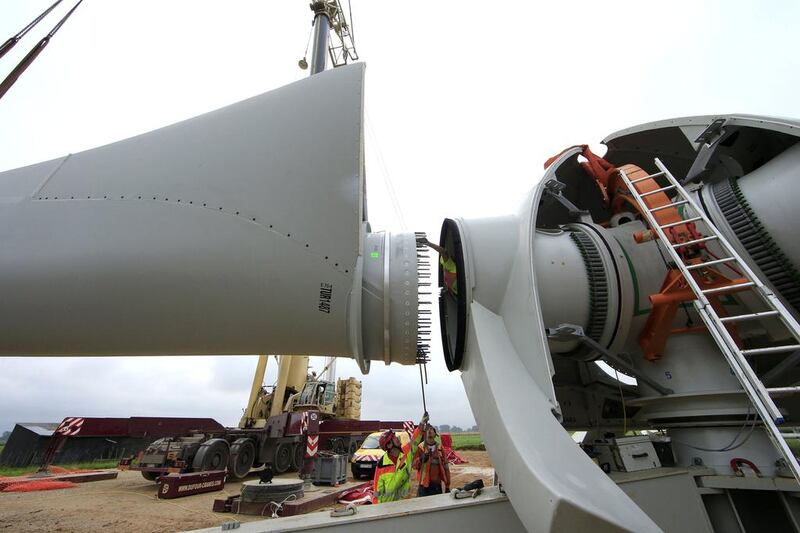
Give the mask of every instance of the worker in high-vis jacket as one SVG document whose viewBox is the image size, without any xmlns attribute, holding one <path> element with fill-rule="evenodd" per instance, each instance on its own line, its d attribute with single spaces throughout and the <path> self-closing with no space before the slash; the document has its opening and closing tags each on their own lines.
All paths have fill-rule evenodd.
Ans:
<svg viewBox="0 0 800 533">
<path fill-rule="evenodd" d="M 413 468 L 418 471 L 417 477 L 419 482 L 417 497 L 422 497 L 450 492 L 450 475 L 449 464 L 443 450 L 437 431 L 432 425 L 428 425 L 423 442 L 419 444 L 417 456 L 414 460 Z"/>
<path fill-rule="evenodd" d="M 419 445 L 422 440 L 424 432 L 427 427 L 428 415 L 425 413 L 420 423 L 414 431 L 410 442 L 403 446 L 400 440 L 393 431 L 389 430 L 382 434 L 379 440 L 379 445 L 385 452 L 376 469 L 373 482 L 373 495 L 372 502 L 376 504 L 400 500 L 409 497 L 411 488 L 411 478 L 413 462 Z"/>
<path fill-rule="evenodd" d="M 423 243 L 439 253 L 440 257 L 439 262 L 442 269 L 444 283 L 447 290 L 452 296 L 457 297 L 458 293 L 457 280 L 457 268 L 455 262 L 447 250 L 443 247 L 433 243 L 424 238 Z"/>
</svg>

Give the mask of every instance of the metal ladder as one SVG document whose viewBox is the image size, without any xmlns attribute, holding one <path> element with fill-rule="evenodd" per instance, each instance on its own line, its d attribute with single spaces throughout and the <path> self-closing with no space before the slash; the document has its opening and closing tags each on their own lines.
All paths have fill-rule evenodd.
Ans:
<svg viewBox="0 0 800 533">
<path fill-rule="evenodd" d="M 780 452 L 796 480 L 800 483 L 800 465 L 777 426 L 785 420 L 771 397 L 800 393 L 800 387 L 766 388 L 747 361 L 746 356 L 800 351 L 800 325 L 774 293 L 760 280 L 660 160 L 656 157 L 655 162 L 659 172 L 631 181 L 622 169 L 619 174 L 659 238 L 695 295 L 694 306 L 725 357 L 733 372 L 739 380 L 758 414 L 762 420 L 773 443 Z M 764 318 L 777 316 L 797 343 L 765 348 L 740 349 L 724 324 Z M 743 289 L 759 294 L 768 310 L 734 316 L 720 317 L 707 298 L 708 294 L 718 294 Z M 690 272 L 707 266 L 733 264 L 747 281 L 726 286 L 707 289 L 702 289 Z M 725 257 L 696 264 L 686 264 L 676 250 L 682 247 L 709 241 L 717 241 L 724 252 Z M 667 228 L 701 221 L 707 226 L 708 236 L 678 244 L 673 244 L 663 230 Z M 695 215 L 678 222 L 660 225 L 652 212 L 682 205 L 691 207 Z M 645 203 L 644 198 L 649 195 L 674 190 L 677 194 L 668 204 L 652 208 Z M 652 191 L 640 193 L 633 185 L 639 182 L 662 177 L 670 184 Z"/>
</svg>

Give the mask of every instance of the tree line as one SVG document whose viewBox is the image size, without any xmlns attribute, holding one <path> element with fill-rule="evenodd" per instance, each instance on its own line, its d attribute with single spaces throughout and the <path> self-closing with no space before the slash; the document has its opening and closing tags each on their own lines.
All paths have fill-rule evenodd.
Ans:
<svg viewBox="0 0 800 533">
<path fill-rule="evenodd" d="M 477 425 L 474 425 L 468 428 L 464 429 L 459 426 L 454 425 L 443 424 L 435 427 L 439 433 L 453 433 L 474 432 L 478 432 L 479 430 Z"/>
</svg>

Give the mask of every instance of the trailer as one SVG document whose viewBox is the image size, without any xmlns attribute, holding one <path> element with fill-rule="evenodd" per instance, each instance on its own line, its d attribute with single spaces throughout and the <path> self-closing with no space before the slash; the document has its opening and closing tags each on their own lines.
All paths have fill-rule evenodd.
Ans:
<svg viewBox="0 0 800 533">
<path fill-rule="evenodd" d="M 118 463 L 121 470 L 139 470 L 146 479 L 154 481 L 163 474 L 227 470 L 228 479 L 242 479 L 253 469 L 268 465 L 273 473 L 281 474 L 291 470 L 301 471 L 306 458 L 314 456 L 318 450 L 327 450 L 351 457 L 370 433 L 386 429 L 401 430 L 414 426 L 411 422 L 360 420 L 361 383 L 353 378 L 335 380 L 331 371 L 327 373 L 328 380 L 308 373 L 308 356 L 281 356 L 278 360 L 278 380 L 271 389 L 262 385 L 269 357 L 261 354 L 255 370 L 250 396 L 238 427 L 207 431 L 197 431 L 161 438 L 152 442 L 138 457 L 127 457 Z M 327 365 L 322 375 L 331 368 Z"/>
<path fill-rule="evenodd" d="M 295 470 L 300 471 L 306 459 L 315 455 L 318 450 L 328 450 L 351 457 L 368 435 L 376 431 L 392 429 L 399 431 L 408 427 L 410 422 L 368 420 L 322 419 L 319 411 L 305 411 L 281 414 L 269 418 L 264 428 L 227 428 L 218 432 L 196 432 L 182 436 L 160 438 L 150 444 L 135 462 L 133 457 L 124 459 L 118 464 L 121 470 L 139 470 L 146 479 L 154 481 L 163 474 L 198 472 L 227 469 L 229 479 L 242 479 L 253 469 L 268 465 L 276 475 Z"/>
</svg>

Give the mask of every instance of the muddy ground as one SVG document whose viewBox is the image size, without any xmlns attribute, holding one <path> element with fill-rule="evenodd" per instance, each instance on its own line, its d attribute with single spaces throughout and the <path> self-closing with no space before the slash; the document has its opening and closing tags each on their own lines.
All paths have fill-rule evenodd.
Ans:
<svg viewBox="0 0 800 533">
<path fill-rule="evenodd" d="M 0 493 L 0 531 L 67 532 L 121 531 L 150 532 L 180 531 L 217 526 L 234 518 L 242 522 L 262 519 L 256 516 L 234 515 L 226 513 L 215 513 L 211 511 L 213 500 L 239 493 L 240 482 L 227 483 L 223 491 L 196 495 L 170 500 L 158 500 L 155 496 L 155 483 L 144 480 L 138 472 L 120 472 L 118 479 L 80 484 L 77 488 L 29 493 Z M 451 466 L 452 486 L 456 487 L 480 477 L 487 485 L 491 484 L 493 472 L 487 453 L 482 451 L 464 451 L 459 453 L 468 460 L 468 464 Z"/>
</svg>

